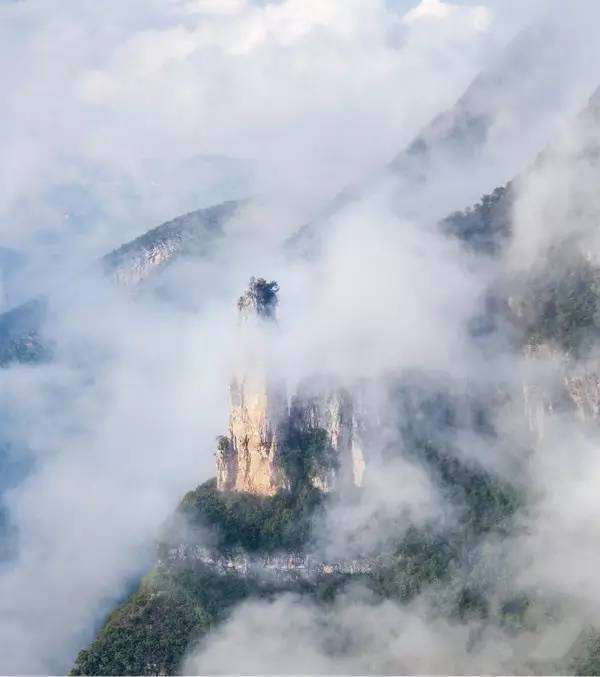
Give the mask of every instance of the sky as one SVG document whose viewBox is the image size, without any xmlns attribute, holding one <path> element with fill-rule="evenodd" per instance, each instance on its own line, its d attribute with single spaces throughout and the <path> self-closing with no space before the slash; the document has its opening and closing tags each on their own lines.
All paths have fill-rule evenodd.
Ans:
<svg viewBox="0 0 600 677">
<path fill-rule="evenodd" d="M 0 310 L 51 291 L 52 311 L 45 332 L 58 345 L 53 361 L 43 365 L 14 365 L 0 372 L 1 440 L 10 463 L 25 466 L 24 476 L 1 497 L 15 531 L 14 556 L 0 567 L 0 671 L 59 674 L 68 671 L 78 651 L 90 642 L 107 612 L 151 563 L 153 536 L 185 492 L 214 475 L 214 440 L 227 426 L 227 384 L 234 355 L 235 300 L 252 274 L 280 280 L 280 342 L 272 357 L 290 385 L 326 367 L 345 382 L 401 370 L 424 370 L 462 379 L 480 377 L 488 367 L 464 338 L 464 327 L 498 273 L 496 264 L 481 264 L 438 233 L 435 220 L 524 172 L 550 140 L 562 137 L 565 158 L 576 136 L 568 126 L 596 88 L 598 48 L 587 37 L 597 10 L 585 3 L 556 2 L 300 0 L 255 3 L 244 0 L 65 0 L 0 2 L 0 54 L 4 85 L 0 172 L 0 246 L 17 257 L 0 290 Z M 177 262 L 161 278 L 170 303 L 150 288 L 134 294 L 94 275 L 90 265 L 101 255 L 164 221 L 194 209 L 249 195 L 260 198 L 239 218 L 226 225 L 225 237 L 207 260 Z M 420 189 L 383 169 L 439 114 L 451 109 L 481 73 L 497 85 L 476 90 L 470 104 L 492 119 L 487 139 L 464 156 L 441 153 Z M 409 645 L 436 646 L 437 651 L 418 666 L 431 673 L 449 663 L 484 670 L 495 664 L 498 638 L 487 638 L 477 663 L 467 663 L 464 632 L 429 620 L 427 599 L 406 610 L 388 604 L 378 610 L 351 599 L 341 601 L 340 632 L 369 644 L 359 614 L 375 614 L 387 639 L 401 620 Z M 281 618 L 297 619 L 312 651 L 298 658 L 299 671 L 332 669 L 315 633 L 322 612 L 285 597 L 266 610 L 258 604 L 241 609 L 200 658 L 190 656 L 189 670 L 240 669 L 240 663 L 224 663 L 232 643 L 252 647 L 257 616 L 276 627 Z M 553 214 L 569 214 L 569 199 L 555 190 L 578 171 L 562 159 L 527 179 L 518 203 L 516 237 L 509 264 L 531 262 L 563 233 L 561 217 L 547 230 L 540 206 L 549 194 L 555 198 Z M 551 543 L 590 532 L 597 513 L 588 493 L 564 518 L 552 501 L 540 504 L 537 537 L 517 547 L 522 554 L 548 552 Z M 348 186 L 371 186 L 362 199 L 329 219 L 317 261 L 288 261 L 281 244 Z M 547 445 L 559 451 L 538 466 L 547 486 L 562 486 L 561 502 L 580 495 L 581 474 L 569 474 L 560 436 L 552 435 Z M 401 509 L 411 509 L 417 522 L 439 511 L 438 497 L 414 466 L 397 468 L 398 477 L 411 476 L 418 491 L 402 493 Z M 383 671 L 390 666 L 381 637 L 363 657 L 347 656 L 348 670 Z M 264 662 L 243 670 L 281 669 L 281 649 L 265 647 Z M 580 588 L 588 585 L 595 555 L 584 551 L 576 578 Z M 596 477 L 593 443 L 581 436 L 582 464 Z M 524 573 L 556 586 L 557 568 L 535 566 Z M 396 493 L 394 483 L 373 497 L 387 504 Z M 533 26 L 534 37 L 514 46 L 514 37 Z M 518 385 L 521 361 L 507 360 Z M 585 221 L 576 222 L 587 241 L 595 245 Z M 593 175 L 582 199 L 592 205 Z M 505 637 L 509 659 L 520 653 Z M 368 520 L 377 501 L 355 520 Z M 501 473 L 503 458 L 488 461 Z M 491 373 L 507 370 L 499 358 Z"/>
<path fill-rule="evenodd" d="M 92 2 L 65 2 L 59 5 L 30 0 L 3 4 L 3 55 L 6 85 L 5 120 L 2 131 L 5 153 L 0 180 L 0 242 L 25 254 L 28 264 L 12 303 L 46 285 L 50 273 L 59 277 L 170 217 L 232 197 L 265 193 L 284 195 L 295 220 L 306 218 L 347 184 L 355 183 L 386 162 L 436 113 L 452 104 L 489 57 L 511 35 L 489 30 L 486 8 L 463 6 L 439 16 L 436 3 L 427 3 L 407 14 L 383 2 L 291 2 L 262 4 L 179 0 L 114 3 L 110 11 Z"/>
</svg>

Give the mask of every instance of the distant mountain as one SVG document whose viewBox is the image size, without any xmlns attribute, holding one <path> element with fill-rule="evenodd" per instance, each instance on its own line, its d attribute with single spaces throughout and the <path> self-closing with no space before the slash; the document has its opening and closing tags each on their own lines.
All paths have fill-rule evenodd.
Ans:
<svg viewBox="0 0 600 677">
<path fill-rule="evenodd" d="M 501 251 L 508 242 L 513 231 L 514 209 L 519 187 L 527 190 L 527 183 L 543 175 L 549 186 L 559 187 L 561 183 L 573 182 L 572 202 L 579 200 L 582 204 L 559 205 L 554 209 L 550 207 L 552 188 L 548 191 L 548 224 L 544 229 L 548 234 L 546 246 L 554 248 L 561 245 L 565 254 L 565 246 L 572 254 L 573 248 L 583 247 L 579 254 L 587 254 L 585 240 L 600 218 L 600 211 L 592 208 L 597 202 L 592 197 L 600 177 L 598 162 L 600 155 L 600 86 L 591 96 L 586 107 L 576 117 L 569 126 L 566 133 L 548 143 L 526 170 L 515 176 L 506 185 L 497 187 L 489 194 L 484 195 L 478 203 L 461 211 L 456 211 L 439 221 L 443 232 L 459 239 L 470 249 L 480 253 L 495 254 Z M 571 227 L 568 231 L 561 226 L 560 220 L 566 217 L 566 209 L 571 209 Z M 555 219 L 557 223 L 553 232 L 551 225 Z M 568 232 L 568 243 L 562 234 Z M 551 234 L 556 235 L 556 241 L 551 241 Z"/>
<path fill-rule="evenodd" d="M 0 247 L 0 307 L 7 307 L 10 303 L 12 293 L 17 284 L 15 280 L 25 264 L 25 256 L 20 252 L 10 248 L 4 247 Z"/>
<path fill-rule="evenodd" d="M 46 301 L 42 299 L 36 299 L 28 302 L 0 315 L 0 366 L 4 366 L 12 362 L 21 362 L 28 363 L 41 361 L 49 355 L 49 349 L 42 340 L 40 333 L 46 314 Z"/>
<path fill-rule="evenodd" d="M 236 214 L 245 202 L 241 201 L 229 201 L 205 209 L 197 210 L 176 218 L 153 229 L 104 256 L 101 261 L 105 273 L 112 276 L 121 284 L 128 286 L 136 286 L 170 262 L 177 256 L 206 256 L 214 246 L 215 242 L 223 233 L 223 225 Z"/>
<path fill-rule="evenodd" d="M 349 187 L 333 199 L 313 221 L 300 228 L 286 243 L 291 256 L 314 256 L 319 252 L 321 236 L 331 218 L 347 206 L 369 196 L 382 187 L 389 187 L 394 197 L 394 206 L 404 218 L 423 211 L 435 220 L 470 200 L 469 195 L 461 193 L 453 183 L 454 173 L 471 174 L 473 178 L 466 190 L 479 186 L 482 192 L 498 183 L 503 183 L 519 171 L 547 142 L 555 132 L 556 117 L 571 103 L 573 63 L 567 68 L 560 48 L 568 51 L 575 64 L 581 57 L 570 43 L 570 37 L 550 23 L 525 29 L 509 43 L 490 67 L 477 76 L 454 105 L 434 118 L 386 167 L 361 185 Z M 547 83 L 549 76 L 554 81 L 553 95 L 549 97 Z M 508 146 L 510 153 L 502 152 Z"/>
<path fill-rule="evenodd" d="M 151 230 L 103 257 L 100 262 L 103 272 L 125 286 L 137 286 L 168 264 L 177 256 L 207 256 L 223 233 L 223 225 L 236 214 L 246 202 L 230 201 L 218 205 L 188 213 Z M 0 315 L 0 367 L 13 362 L 36 362 L 48 357 L 51 348 L 42 340 L 43 325 L 46 315 L 47 304 L 52 300 L 40 298 L 18 306 Z"/>
<path fill-rule="evenodd" d="M 452 211 L 447 198 L 441 199 L 439 188 L 450 182 L 454 171 L 472 172 L 474 186 L 496 175 L 501 182 L 515 175 L 522 168 L 515 165 L 515 157 L 522 158 L 523 165 L 543 145 L 553 117 L 561 108 L 569 91 L 568 80 L 570 71 L 564 68 L 559 46 L 565 42 L 565 35 L 548 24 L 523 31 L 503 51 L 498 59 L 475 79 L 453 107 L 437 116 L 383 170 L 360 186 L 348 188 L 333 199 L 315 220 L 301 227 L 284 245 L 290 257 L 313 257 L 319 250 L 321 237 L 330 219 L 350 204 L 367 196 L 385 184 L 390 184 L 400 213 L 409 217 L 424 205 L 448 233 L 470 240 L 471 244 L 492 252 L 499 246 L 498 238 L 505 239 L 510 229 L 509 218 L 512 206 L 513 192 L 508 184 L 485 197 L 480 205 L 461 211 Z M 121 284 L 137 286 L 180 255 L 206 256 L 222 233 L 222 225 L 248 201 L 238 199 L 191 212 L 161 225 L 103 257 L 101 264 L 105 272 Z M 0 365 L 33 357 L 39 352 L 30 341 L 37 341 L 40 327 L 29 311 L 24 310 L 4 319 L 0 314 Z M 504 144 L 518 146 L 519 152 L 510 152 L 511 162 L 503 164 L 497 151 Z M 30 322 L 21 342 L 16 333 L 15 317 L 30 317 Z M 442 192 L 452 194 L 451 201 L 459 207 L 469 199 L 444 188 Z M 548 100 L 547 77 L 551 73 L 557 95 Z M 482 192 L 491 184 L 483 183 Z"/>
</svg>

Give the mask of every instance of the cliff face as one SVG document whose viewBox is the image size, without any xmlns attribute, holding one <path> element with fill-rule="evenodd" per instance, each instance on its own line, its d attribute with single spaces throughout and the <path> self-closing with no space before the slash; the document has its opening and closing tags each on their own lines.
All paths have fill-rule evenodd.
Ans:
<svg viewBox="0 0 600 677">
<path fill-rule="evenodd" d="M 183 568 L 193 566 L 197 563 L 204 565 L 210 571 L 218 575 L 236 574 L 240 576 L 272 579 L 281 583 L 288 583 L 301 580 L 312 581 L 337 575 L 371 574 L 389 563 L 389 558 L 362 557 L 327 560 L 301 552 L 295 553 L 267 554 L 250 554 L 242 551 L 237 553 L 221 554 L 200 545 L 183 543 L 167 550 L 165 558 L 158 560 L 158 566 L 168 568 Z"/>
<path fill-rule="evenodd" d="M 230 414 L 228 435 L 219 439 L 217 453 L 217 485 L 219 489 L 253 493 L 260 495 L 271 495 L 288 486 L 287 478 L 281 464 L 281 448 L 283 433 L 283 425 L 287 412 L 287 405 L 284 387 L 280 384 L 255 375 L 243 374 L 232 380 L 230 387 Z"/>
<path fill-rule="evenodd" d="M 224 223 L 237 215 L 247 202 L 243 201 L 230 201 L 180 216 L 151 230 L 102 257 L 98 263 L 102 272 L 121 286 L 132 289 L 138 288 L 178 257 L 187 255 L 202 257 L 209 255 L 222 235 Z M 0 367 L 16 362 L 35 363 L 51 357 L 52 348 L 43 335 L 47 306 L 52 300 L 44 296 L 26 302 L 0 314 Z"/>
<path fill-rule="evenodd" d="M 363 427 L 352 394 L 329 378 L 317 377 L 302 381 L 288 403 L 285 384 L 272 373 L 269 363 L 268 343 L 276 322 L 277 284 L 252 277 L 248 290 L 238 300 L 239 322 L 240 360 L 229 386 L 229 423 L 227 435 L 219 437 L 216 454 L 218 490 L 245 492 L 267 496 L 292 487 L 299 474 L 314 487 L 326 491 L 362 483 L 364 471 Z"/>
<path fill-rule="evenodd" d="M 276 320 L 275 316 L 278 288 L 276 283 L 252 278 L 248 290 L 238 299 L 239 322 L 240 360 L 230 383 L 229 392 L 230 413 L 228 435 L 219 438 L 217 453 L 217 485 L 220 490 L 245 492 L 268 496 L 288 486 L 288 480 L 282 466 L 282 441 L 287 413 L 287 398 L 284 384 L 270 373 L 267 355 L 268 336 Z"/>
<path fill-rule="evenodd" d="M 600 419 L 600 364 L 595 360 L 589 360 L 579 363 L 572 361 L 565 353 L 546 343 L 533 346 L 528 346 L 526 350 L 526 358 L 528 366 L 532 367 L 532 373 L 522 387 L 525 414 L 529 428 L 537 443 L 544 439 L 544 430 L 548 417 L 567 411 L 573 412 L 578 420 L 583 423 L 597 423 Z"/>
<path fill-rule="evenodd" d="M 292 426 L 298 429 L 308 431 L 324 431 L 331 454 L 332 463 L 323 463 L 317 467 L 310 478 L 312 485 L 324 491 L 339 489 L 353 485 L 362 486 L 365 467 L 363 450 L 364 446 L 363 431 L 364 427 L 355 396 L 346 389 L 338 386 L 332 379 L 317 378 L 302 382 L 291 401 L 290 412 L 290 421 Z"/>
<path fill-rule="evenodd" d="M 118 284 L 128 287 L 136 287 L 150 277 L 177 256 L 186 254 L 203 256 L 208 253 L 222 234 L 223 224 L 237 213 L 244 203 L 231 201 L 208 208 L 195 211 L 163 224 L 104 256 L 100 262 L 106 274 L 113 277 Z"/>
</svg>

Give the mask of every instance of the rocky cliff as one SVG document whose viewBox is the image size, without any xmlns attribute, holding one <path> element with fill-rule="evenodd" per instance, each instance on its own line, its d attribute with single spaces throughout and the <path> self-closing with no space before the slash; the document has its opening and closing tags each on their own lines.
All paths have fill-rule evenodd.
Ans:
<svg viewBox="0 0 600 677">
<path fill-rule="evenodd" d="M 151 279 L 179 256 L 207 257 L 214 250 L 228 220 L 234 218 L 247 202 L 242 200 L 226 202 L 185 214 L 150 230 L 141 236 L 125 244 L 102 257 L 98 263 L 102 272 L 121 286 L 134 289 Z M 0 367 L 16 362 L 34 363 L 50 357 L 52 348 L 44 336 L 44 326 L 48 306 L 52 306 L 52 299 L 42 296 L 17 306 L 0 314 Z"/>
<path fill-rule="evenodd" d="M 176 218 L 159 226 L 101 258 L 101 264 L 106 274 L 114 278 L 117 283 L 129 287 L 135 287 L 154 274 L 176 257 L 182 255 L 206 256 L 223 232 L 223 224 L 243 207 L 244 201 L 229 201 L 209 208 L 197 210 Z"/>
<path fill-rule="evenodd" d="M 284 423 L 287 417 L 287 402 L 285 385 L 272 374 L 267 358 L 269 333 L 276 320 L 277 283 L 252 278 L 248 288 L 238 301 L 239 321 L 238 331 L 239 347 L 238 363 L 229 386 L 229 401 L 230 409 L 228 434 L 219 438 L 217 452 L 217 485 L 220 490 L 245 492 L 269 496 L 288 486 L 288 480 L 282 464 L 282 441 L 284 433 Z"/>
<path fill-rule="evenodd" d="M 222 554 L 198 544 L 181 543 L 175 547 L 170 548 L 163 559 L 159 559 L 156 566 L 168 568 L 189 568 L 199 563 L 217 575 L 235 574 L 246 577 L 271 578 L 278 582 L 313 581 L 329 576 L 371 574 L 388 563 L 390 558 L 362 557 L 327 560 L 301 552 L 273 554 L 250 554 L 243 551 L 233 554 Z"/>
<path fill-rule="evenodd" d="M 545 427 L 550 417 L 570 411 L 580 423 L 587 424 L 597 423 L 600 419 L 600 364 L 594 359 L 578 362 L 554 346 L 544 343 L 527 346 L 525 353 L 528 375 L 522 389 L 525 414 L 529 428 L 538 443 L 544 439 Z"/>
<path fill-rule="evenodd" d="M 334 379 L 317 375 L 301 382 L 291 401 L 290 410 L 290 426 L 294 429 L 312 432 L 324 431 L 331 460 L 323 462 L 314 468 L 309 480 L 313 486 L 323 491 L 362 485 L 365 472 L 365 422 L 361 414 L 358 394 L 339 386 Z"/>
<path fill-rule="evenodd" d="M 285 384 L 273 371 L 269 362 L 269 346 L 276 324 L 277 284 L 260 278 L 252 278 L 248 288 L 238 301 L 239 360 L 229 386 L 229 428 L 227 434 L 218 439 L 216 456 L 218 489 L 222 491 L 237 491 L 269 496 L 281 490 L 288 490 L 298 481 L 306 482 L 325 492 L 353 485 L 361 486 L 365 470 L 365 426 L 353 395 L 332 378 L 319 375 L 303 380 L 288 402 Z"/>
</svg>

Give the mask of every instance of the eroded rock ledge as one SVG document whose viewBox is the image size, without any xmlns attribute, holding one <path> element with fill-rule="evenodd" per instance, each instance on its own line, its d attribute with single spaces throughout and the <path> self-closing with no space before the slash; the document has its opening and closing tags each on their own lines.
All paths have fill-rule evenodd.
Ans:
<svg viewBox="0 0 600 677">
<path fill-rule="evenodd" d="M 242 551 L 231 555 L 223 555 L 201 545 L 183 543 L 169 548 L 158 562 L 159 567 L 177 567 L 200 563 L 214 573 L 223 575 L 233 573 L 243 577 L 268 578 L 281 582 L 290 582 L 298 580 L 312 581 L 320 578 L 337 575 L 347 575 L 370 574 L 384 565 L 381 557 L 361 557 L 348 559 L 324 560 L 312 555 L 301 553 L 261 554 L 251 555 Z"/>
</svg>

